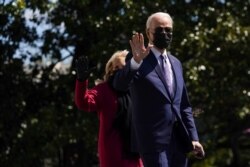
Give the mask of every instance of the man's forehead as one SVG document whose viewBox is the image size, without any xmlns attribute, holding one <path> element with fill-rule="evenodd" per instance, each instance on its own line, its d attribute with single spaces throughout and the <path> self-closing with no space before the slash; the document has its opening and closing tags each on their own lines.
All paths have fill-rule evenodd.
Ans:
<svg viewBox="0 0 250 167">
<path fill-rule="evenodd" d="M 151 28 L 162 27 L 172 27 L 172 21 L 169 19 L 163 19 L 159 20 L 155 19 L 157 20 L 152 20 L 152 24 L 150 26 Z"/>
<path fill-rule="evenodd" d="M 152 18 L 152 22 L 150 23 L 157 24 L 168 24 L 172 25 L 172 19 L 170 17 L 166 16 L 156 16 Z"/>
</svg>

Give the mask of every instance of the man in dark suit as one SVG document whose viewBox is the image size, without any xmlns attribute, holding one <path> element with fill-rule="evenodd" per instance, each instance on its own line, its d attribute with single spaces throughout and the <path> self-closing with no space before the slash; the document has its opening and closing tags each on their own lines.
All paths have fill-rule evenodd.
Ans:
<svg viewBox="0 0 250 167">
<path fill-rule="evenodd" d="M 132 140 L 133 150 L 139 152 L 145 167 L 187 167 L 187 161 L 186 153 L 192 151 L 197 156 L 204 157 L 204 151 L 202 146 L 199 141 L 197 132 L 183 77 L 182 66 L 179 60 L 175 57 L 169 54 L 166 49 L 169 45 L 172 39 L 173 20 L 170 15 L 166 13 L 159 12 L 151 15 L 148 19 L 146 25 L 146 33 L 150 44 L 145 49 L 143 35 L 139 33 L 134 34 L 130 42 L 132 53 L 131 57 L 127 62 L 125 67 L 116 73 L 113 83 L 115 89 L 124 91 L 129 89 L 131 93 L 132 107 Z"/>
</svg>

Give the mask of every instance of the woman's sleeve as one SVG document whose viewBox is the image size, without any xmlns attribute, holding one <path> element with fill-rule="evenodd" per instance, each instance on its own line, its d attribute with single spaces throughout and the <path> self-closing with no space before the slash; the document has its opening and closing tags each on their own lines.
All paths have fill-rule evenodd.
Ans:
<svg viewBox="0 0 250 167">
<path fill-rule="evenodd" d="M 78 82 L 80 81 L 76 80 L 75 89 L 75 103 L 78 109 L 81 110 L 89 112 L 96 111 L 97 111 L 98 105 L 98 91 L 95 87 L 91 89 L 88 89 L 88 80 L 82 81 L 84 82 Z"/>
</svg>

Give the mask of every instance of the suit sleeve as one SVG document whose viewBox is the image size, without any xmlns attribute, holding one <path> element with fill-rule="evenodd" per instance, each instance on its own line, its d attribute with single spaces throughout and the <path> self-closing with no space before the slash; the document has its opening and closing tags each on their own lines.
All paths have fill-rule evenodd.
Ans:
<svg viewBox="0 0 250 167">
<path fill-rule="evenodd" d="M 193 115 L 191 105 L 189 101 L 187 90 L 185 84 L 184 84 L 182 96 L 180 112 L 181 112 L 181 115 L 183 122 L 185 125 L 190 136 L 192 141 L 197 141 L 199 140 L 196 127 L 195 124 Z"/>
<path fill-rule="evenodd" d="M 131 59 L 127 60 L 125 67 L 122 69 L 117 71 L 115 74 L 113 82 L 113 86 L 116 90 L 121 91 L 127 91 L 129 89 L 130 85 L 133 81 L 134 75 L 136 74 L 137 70 L 132 70 L 131 68 L 131 64 L 130 60 L 132 60 Z"/>
<path fill-rule="evenodd" d="M 83 110 L 89 112 L 96 111 L 98 106 L 98 91 L 97 87 L 95 87 L 92 89 L 88 89 L 88 80 L 81 82 L 80 83 L 77 79 L 76 81 L 75 90 L 75 103 L 77 107 L 79 110 Z"/>
</svg>

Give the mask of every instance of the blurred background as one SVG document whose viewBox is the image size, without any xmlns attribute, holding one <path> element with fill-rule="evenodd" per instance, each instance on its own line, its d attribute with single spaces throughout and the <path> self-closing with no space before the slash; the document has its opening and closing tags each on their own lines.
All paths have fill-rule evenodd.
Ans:
<svg viewBox="0 0 250 167">
<path fill-rule="evenodd" d="M 91 75 L 90 86 L 94 86 L 94 81 L 98 78 L 102 78 L 106 62 L 113 53 L 118 50 L 130 49 L 129 40 L 134 32 L 141 32 L 145 34 L 145 25 L 147 17 L 152 13 L 160 11 L 167 12 L 173 17 L 174 23 L 173 41 L 169 51 L 181 60 L 190 97 L 201 141 L 206 151 L 206 159 L 198 160 L 190 157 L 190 167 L 250 167 L 250 12 L 250 0 L 157 0 L 153 1 L 111 0 L 0 0 L 0 160 L 0 167 L 98 167 L 97 143 L 98 127 L 98 116 L 94 113 L 86 113 L 77 109 L 74 103 L 74 92 L 75 80 L 74 59 L 79 56 L 88 56 L 92 65 L 97 65 L 97 70 Z"/>
</svg>

